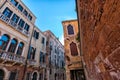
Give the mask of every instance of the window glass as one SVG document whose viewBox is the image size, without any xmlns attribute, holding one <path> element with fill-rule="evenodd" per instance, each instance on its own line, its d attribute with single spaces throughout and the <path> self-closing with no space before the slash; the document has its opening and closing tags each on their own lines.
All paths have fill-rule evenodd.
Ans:
<svg viewBox="0 0 120 80">
<path fill-rule="evenodd" d="M 30 77 L 31 73 L 27 73 L 26 80 L 30 80 L 30 79 L 31 75 Z"/>
<path fill-rule="evenodd" d="M 4 79 L 4 75 L 5 75 L 4 71 L 0 69 L 0 80 L 3 80 Z"/>
<path fill-rule="evenodd" d="M 39 75 L 39 80 L 42 80 L 43 78 L 43 74 L 41 72 Z"/>
<path fill-rule="evenodd" d="M 24 12 L 23 12 L 26 17 L 28 14 L 28 13 L 25 9 Z"/>
<path fill-rule="evenodd" d="M 35 29 L 33 36 L 37 39 L 39 38 L 39 31 L 38 33 Z"/>
<path fill-rule="evenodd" d="M 18 22 L 19 18 L 16 14 L 14 14 L 11 20 L 16 23 Z"/>
<path fill-rule="evenodd" d="M 42 36 L 42 44 L 44 44 L 45 40 L 44 36 L 43 38 Z"/>
<path fill-rule="evenodd" d="M 70 45 L 71 55 L 73 56 L 77 56 L 78 54 L 77 46 L 73 41 Z"/>
<path fill-rule="evenodd" d="M 17 72 L 11 72 L 9 79 L 10 80 L 16 80 L 16 76 Z"/>
<path fill-rule="evenodd" d="M 23 27 L 25 23 L 21 18 L 18 25 L 23 28 Z"/>
<path fill-rule="evenodd" d="M 24 29 L 27 31 L 29 31 L 29 27 L 30 27 L 26 22 Z"/>
<path fill-rule="evenodd" d="M 38 73 L 34 72 L 32 80 L 37 80 L 37 74 Z"/>
<path fill-rule="evenodd" d="M 43 52 L 40 52 L 40 63 L 44 62 L 43 61 Z"/>
<path fill-rule="evenodd" d="M 32 20 L 32 16 L 29 14 L 28 19 L 31 20 Z"/>
<path fill-rule="evenodd" d="M 74 34 L 73 26 L 71 25 L 70 24 L 67 28 L 69 36 L 70 35 Z"/>
<path fill-rule="evenodd" d="M 42 52 L 40 52 L 40 63 L 44 63 L 45 61 L 45 54 Z"/>
<path fill-rule="evenodd" d="M 15 6 L 17 6 L 18 2 L 15 0 L 10 0 L 11 3 Z"/>
<path fill-rule="evenodd" d="M 9 42 L 10 38 L 8 35 L 5 34 L 1 37 L 0 42 L 0 49 L 5 50 Z"/>
<path fill-rule="evenodd" d="M 14 53 L 16 49 L 17 44 L 17 40 L 16 39 L 12 39 L 11 43 L 9 47 L 8 52 L 10 52 Z"/>
<path fill-rule="evenodd" d="M 36 48 L 34 48 L 30 46 L 28 55 L 28 59 L 35 59 L 35 56 Z"/>
<path fill-rule="evenodd" d="M 8 8 L 6 8 L 3 12 L 3 13 L 6 17 L 10 18 L 13 12 Z"/>
<path fill-rule="evenodd" d="M 23 11 L 23 7 L 19 4 L 18 9 L 22 12 Z"/>
<path fill-rule="evenodd" d="M 40 38 L 39 37 L 39 32 L 37 32 L 36 35 L 36 39 Z"/>
<path fill-rule="evenodd" d="M 20 42 L 18 48 L 17 53 L 15 54 L 21 55 L 24 47 L 24 43 Z"/>
</svg>

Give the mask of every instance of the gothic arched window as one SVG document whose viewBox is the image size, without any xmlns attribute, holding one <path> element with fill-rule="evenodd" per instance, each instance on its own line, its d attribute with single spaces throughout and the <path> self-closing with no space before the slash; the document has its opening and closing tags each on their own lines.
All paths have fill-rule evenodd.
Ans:
<svg viewBox="0 0 120 80">
<path fill-rule="evenodd" d="M 37 80 L 37 74 L 38 73 L 34 72 L 32 80 Z"/>
<path fill-rule="evenodd" d="M 24 43 L 22 42 L 20 42 L 18 47 L 17 54 L 20 55 L 21 55 L 24 47 Z"/>
<path fill-rule="evenodd" d="M 7 34 L 3 34 L 5 35 L 1 36 L 0 41 L 0 49 L 5 50 L 9 42 L 10 38 Z"/>
<path fill-rule="evenodd" d="M 73 35 L 74 33 L 73 26 L 72 25 L 68 25 L 67 27 L 68 33 L 69 35 Z"/>
<path fill-rule="evenodd" d="M 77 46 L 73 41 L 70 45 L 71 55 L 73 56 L 77 56 L 78 54 Z"/>
<path fill-rule="evenodd" d="M 18 41 L 16 39 L 12 39 L 9 47 L 8 52 L 10 52 L 14 53 L 15 52 Z"/>
</svg>

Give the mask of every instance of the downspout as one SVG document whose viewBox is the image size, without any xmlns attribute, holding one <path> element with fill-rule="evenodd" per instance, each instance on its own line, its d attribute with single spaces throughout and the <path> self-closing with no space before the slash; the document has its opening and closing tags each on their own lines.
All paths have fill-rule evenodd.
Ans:
<svg viewBox="0 0 120 80">
<path fill-rule="evenodd" d="M 26 56 L 25 64 L 23 72 L 23 75 L 22 80 L 25 80 L 26 70 L 27 72 L 27 64 L 28 66 L 27 61 L 28 60 Z M 28 47 L 29 45 L 29 48 L 27 52 L 27 56 L 28 56 L 30 47 L 31 45 L 32 40 L 32 36 L 34 31 L 35 26 L 34 25 L 31 36 L 30 37 L 30 41 Z"/>
<path fill-rule="evenodd" d="M 78 5 L 79 5 L 78 3 L 80 2 L 78 2 L 79 0 L 75 0 L 76 2 L 77 19 L 78 19 L 78 31 L 79 31 L 79 36 L 80 36 L 80 47 L 79 47 L 79 50 L 80 50 L 80 56 L 81 56 L 81 59 L 82 60 L 81 63 L 82 63 L 82 66 L 84 71 L 84 75 L 85 75 L 85 80 L 87 80 L 87 75 L 86 75 L 86 72 L 85 69 L 86 69 L 85 65 L 84 65 L 85 63 L 84 63 L 84 58 L 83 58 L 83 55 L 84 53 L 83 53 L 83 41 L 82 41 L 83 35 L 82 35 L 81 24 L 80 24 L 80 18 L 79 18 L 79 15 L 80 13 L 79 12 L 81 12 L 78 10 Z M 79 14 L 78 13 L 79 13 Z"/>
</svg>

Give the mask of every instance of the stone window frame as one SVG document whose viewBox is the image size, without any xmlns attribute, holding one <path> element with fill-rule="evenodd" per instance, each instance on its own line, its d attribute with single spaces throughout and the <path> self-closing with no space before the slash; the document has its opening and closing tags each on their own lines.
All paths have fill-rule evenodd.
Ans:
<svg viewBox="0 0 120 80">
<path fill-rule="evenodd" d="M 16 54 L 18 55 L 22 55 L 24 47 L 24 43 L 22 42 L 20 42 L 18 46 L 18 48 Z M 23 44 L 22 48 L 21 46 L 20 43 L 21 44 Z"/>
<path fill-rule="evenodd" d="M 7 17 L 10 18 L 13 13 L 13 11 L 12 11 L 7 7 L 6 7 L 3 12 L 2 14 Z"/>
<path fill-rule="evenodd" d="M 1 46 L 0 46 L 0 49 L 2 49 L 2 50 L 6 50 L 7 47 L 10 41 L 10 36 L 8 34 L 3 34 L 3 35 L 1 35 L 1 39 L 0 38 Z M 3 40 L 2 37 L 4 37 L 4 36 L 7 37 L 8 39 L 7 41 Z M 4 41 L 4 42 L 3 42 Z M 4 43 L 4 44 L 3 44 Z"/>
<path fill-rule="evenodd" d="M 17 4 L 19 3 L 15 0 L 10 0 L 11 3 L 15 6 L 19 5 Z"/>
<path fill-rule="evenodd" d="M 20 3 L 17 8 L 18 8 L 18 10 L 22 12 L 24 9 Z"/>
<path fill-rule="evenodd" d="M 9 52 L 15 53 L 16 47 L 17 49 L 18 42 L 19 41 L 15 38 L 14 37 L 11 41 L 8 51 Z"/>
<path fill-rule="evenodd" d="M 11 19 L 11 20 L 17 24 L 20 18 L 19 16 L 14 13 Z"/>
<path fill-rule="evenodd" d="M 69 45 L 70 47 L 70 51 L 72 56 L 78 56 L 79 53 L 78 52 L 77 44 L 76 43 L 72 41 Z M 74 50 L 73 48 L 74 46 Z"/>
<path fill-rule="evenodd" d="M 67 31 L 68 35 L 74 35 L 75 33 L 74 28 L 70 23 L 67 27 Z"/>
<path fill-rule="evenodd" d="M 35 55 L 36 52 L 36 48 L 35 48 L 31 46 L 29 48 L 29 52 L 27 58 L 27 59 L 31 59 L 34 60 L 35 58 L 36 53 Z"/>
</svg>

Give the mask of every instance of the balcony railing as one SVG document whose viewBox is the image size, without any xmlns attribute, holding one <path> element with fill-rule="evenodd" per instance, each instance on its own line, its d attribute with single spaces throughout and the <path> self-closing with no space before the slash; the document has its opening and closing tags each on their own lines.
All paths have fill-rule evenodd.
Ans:
<svg viewBox="0 0 120 80">
<path fill-rule="evenodd" d="M 46 66 L 46 63 L 40 63 L 40 67 L 43 68 L 47 67 Z"/>
<path fill-rule="evenodd" d="M 25 58 L 19 55 L 13 54 L 15 53 L 6 52 L 2 50 L 0 50 L 0 59 L 4 60 L 5 61 L 12 61 L 12 62 L 25 64 Z"/>
<path fill-rule="evenodd" d="M 9 18 L 4 15 L 5 14 L 0 13 L 0 20 L 4 21 L 6 23 L 14 28 L 23 34 L 27 36 L 29 36 L 29 32 L 25 30 L 20 26 L 13 21 Z"/>
<path fill-rule="evenodd" d="M 28 65 L 33 66 L 36 64 L 36 60 L 30 59 L 28 59 L 27 62 Z"/>
</svg>

